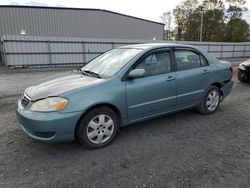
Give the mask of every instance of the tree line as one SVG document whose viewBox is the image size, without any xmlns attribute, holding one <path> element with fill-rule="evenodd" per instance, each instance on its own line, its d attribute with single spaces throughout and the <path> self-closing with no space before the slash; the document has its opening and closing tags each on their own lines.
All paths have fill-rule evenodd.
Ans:
<svg viewBox="0 0 250 188">
<path fill-rule="evenodd" d="M 250 41 L 250 27 L 248 23 L 242 17 L 243 13 L 248 10 L 245 5 L 246 4 L 245 0 L 227 0 L 223 2 L 222 0 L 184 0 L 173 9 L 173 13 L 174 19 L 175 24 L 174 29 L 166 28 L 166 34 L 165 38 L 168 40 L 174 39 L 175 40 L 196 41 L 203 40 L 201 41 L 232 42 L 239 42 Z M 171 17 L 166 13 L 160 17 L 164 20 L 166 25 L 171 21 Z"/>
</svg>

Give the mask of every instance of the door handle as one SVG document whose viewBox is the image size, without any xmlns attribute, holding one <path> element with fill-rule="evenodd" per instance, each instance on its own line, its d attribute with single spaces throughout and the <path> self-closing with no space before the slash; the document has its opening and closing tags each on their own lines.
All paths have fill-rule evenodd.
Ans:
<svg viewBox="0 0 250 188">
<path fill-rule="evenodd" d="M 206 70 L 203 70 L 202 74 L 208 74 L 209 72 L 209 71 L 205 69 Z"/>
<path fill-rule="evenodd" d="M 167 81 L 171 81 L 177 79 L 175 77 L 171 76 L 170 76 L 165 80 Z"/>
</svg>

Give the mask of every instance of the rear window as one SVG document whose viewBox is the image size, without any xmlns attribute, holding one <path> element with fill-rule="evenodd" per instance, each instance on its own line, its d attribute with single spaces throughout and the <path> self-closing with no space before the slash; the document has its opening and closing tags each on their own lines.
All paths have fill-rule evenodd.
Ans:
<svg viewBox="0 0 250 188">
<path fill-rule="evenodd" d="M 199 54 L 195 52 L 188 50 L 176 50 L 175 53 L 176 61 L 177 71 L 185 70 L 207 66 L 207 63 L 205 59 Z"/>
</svg>

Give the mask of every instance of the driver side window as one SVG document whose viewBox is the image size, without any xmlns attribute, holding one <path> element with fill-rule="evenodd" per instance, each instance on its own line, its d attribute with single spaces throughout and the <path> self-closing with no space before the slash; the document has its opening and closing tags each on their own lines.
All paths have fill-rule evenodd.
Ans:
<svg viewBox="0 0 250 188">
<path fill-rule="evenodd" d="M 143 69 L 145 72 L 143 76 L 144 77 L 157 75 L 166 73 L 171 72 L 171 65 L 170 52 L 168 51 L 159 51 L 161 52 L 156 52 L 152 53 L 146 57 L 142 60 L 140 62 L 134 69 Z"/>
</svg>

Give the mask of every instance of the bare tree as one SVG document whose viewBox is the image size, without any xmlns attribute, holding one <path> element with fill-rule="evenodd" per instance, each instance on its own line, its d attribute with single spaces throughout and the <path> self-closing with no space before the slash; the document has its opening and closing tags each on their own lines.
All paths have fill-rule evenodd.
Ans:
<svg viewBox="0 0 250 188">
<path fill-rule="evenodd" d="M 166 40 L 169 40 L 170 38 L 171 26 L 172 16 L 171 11 L 170 11 L 163 13 L 160 17 L 160 18 L 165 25 L 165 30 L 166 32 L 165 37 L 166 35 Z"/>
</svg>

